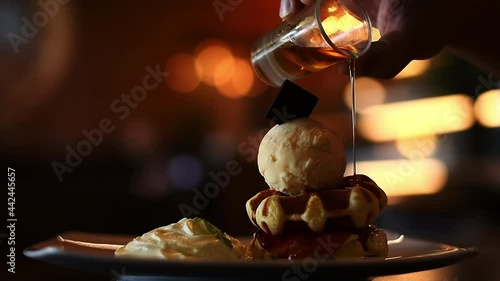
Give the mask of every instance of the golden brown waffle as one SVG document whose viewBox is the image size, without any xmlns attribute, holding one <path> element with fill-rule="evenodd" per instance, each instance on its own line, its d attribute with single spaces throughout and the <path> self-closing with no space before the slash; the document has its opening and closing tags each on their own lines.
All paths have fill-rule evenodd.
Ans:
<svg viewBox="0 0 500 281">
<path fill-rule="evenodd" d="M 361 174 L 357 174 L 355 177 L 354 175 L 350 176 L 344 177 L 339 186 L 342 188 L 354 187 L 357 183 L 362 187 L 370 191 L 376 196 L 379 201 L 380 211 L 386 206 L 388 202 L 388 198 L 385 192 L 369 177 L 365 175 Z"/>
<path fill-rule="evenodd" d="M 354 183 L 354 178 L 346 177 L 339 188 L 290 196 L 274 190 L 263 190 L 247 201 L 246 207 L 248 215 L 253 224 L 267 233 L 274 235 L 299 231 L 310 230 L 317 232 L 328 230 L 349 229 L 366 227 L 373 223 L 387 203 L 387 195 L 373 181 L 366 176 L 362 177 L 358 176 L 358 181 Z"/>
</svg>

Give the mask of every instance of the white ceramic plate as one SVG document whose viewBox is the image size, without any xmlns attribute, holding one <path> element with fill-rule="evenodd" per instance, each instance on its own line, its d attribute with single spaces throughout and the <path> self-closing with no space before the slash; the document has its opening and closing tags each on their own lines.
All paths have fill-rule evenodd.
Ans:
<svg viewBox="0 0 500 281">
<path fill-rule="evenodd" d="M 230 262 L 207 261 L 191 262 L 135 259 L 114 257 L 114 248 L 129 241 L 134 237 L 78 232 L 68 232 L 49 240 L 37 244 L 25 249 L 24 254 L 28 257 L 60 266 L 112 276 L 116 279 L 131 280 L 129 276 L 138 276 L 142 279 L 181 280 L 193 279 L 198 280 L 304 280 L 312 277 L 316 280 L 361 280 L 372 277 L 400 274 L 433 269 L 450 265 L 477 255 L 477 250 L 473 248 L 461 248 L 436 242 L 420 240 L 401 235 L 389 234 L 391 240 L 388 258 L 361 258 L 326 261 L 320 261 L 312 260 L 291 262 L 287 260 L 264 261 L 260 260 L 241 260 Z M 242 238 L 242 242 L 249 241 L 248 237 Z"/>
</svg>

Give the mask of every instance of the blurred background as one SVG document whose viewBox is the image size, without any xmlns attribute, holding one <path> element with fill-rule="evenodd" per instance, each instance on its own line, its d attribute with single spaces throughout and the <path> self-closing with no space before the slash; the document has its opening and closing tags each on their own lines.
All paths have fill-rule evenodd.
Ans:
<svg viewBox="0 0 500 281">
<path fill-rule="evenodd" d="M 249 56 L 253 42 L 279 24 L 279 0 L 239 1 L 214 0 L 158 1 L 28 1 L 6 0 L 0 2 L 0 149 L 4 166 L 16 169 L 16 227 L 18 256 L 23 248 L 66 231 L 80 231 L 137 235 L 178 220 L 185 215 L 204 217 L 232 235 L 250 235 L 255 229 L 247 218 L 244 204 L 255 192 L 268 188 L 257 170 L 256 155 L 260 139 L 272 125 L 264 116 L 279 89 L 265 86 L 254 74 Z M 458 280 L 499 280 L 500 272 L 495 266 L 500 248 L 500 224 L 496 215 L 500 198 L 500 80 L 445 51 L 430 60 L 414 61 L 393 80 L 380 80 L 363 77 L 357 79 L 358 99 L 358 172 L 369 175 L 389 194 L 390 204 L 379 219 L 378 226 L 408 235 L 456 245 L 480 247 L 481 255 L 467 263 L 462 272 L 457 272 Z M 295 82 L 321 98 L 312 116 L 336 130 L 342 138 L 350 161 L 352 147 L 348 77 L 340 76 L 332 67 Z M 31 266 L 43 270 L 44 266 L 19 257 L 19 272 L 27 272 Z M 199 195 L 210 182 L 220 186 L 211 198 L 201 199 Z M 346 173 L 353 172 L 350 162 Z M 6 251 L 4 239 L 0 245 Z"/>
</svg>

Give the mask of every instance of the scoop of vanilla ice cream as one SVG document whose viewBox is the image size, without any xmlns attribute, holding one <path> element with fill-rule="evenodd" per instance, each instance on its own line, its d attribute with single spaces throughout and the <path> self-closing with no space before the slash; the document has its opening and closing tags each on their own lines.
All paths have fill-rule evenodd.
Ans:
<svg viewBox="0 0 500 281">
<path fill-rule="evenodd" d="M 294 195 L 303 193 L 307 190 L 319 190 L 334 187 L 343 177 L 346 166 L 346 158 L 343 143 L 335 132 L 320 122 L 309 118 L 300 118 L 280 125 L 276 125 L 265 135 L 260 144 L 257 158 L 259 171 L 271 188 L 281 192 Z"/>
</svg>

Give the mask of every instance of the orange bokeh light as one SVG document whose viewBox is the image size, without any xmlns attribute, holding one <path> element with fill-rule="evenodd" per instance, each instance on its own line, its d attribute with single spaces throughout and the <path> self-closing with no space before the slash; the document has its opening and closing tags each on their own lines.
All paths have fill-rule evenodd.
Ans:
<svg viewBox="0 0 500 281">
<path fill-rule="evenodd" d="M 410 159 L 413 157 L 428 157 L 432 155 L 437 149 L 439 145 L 438 140 L 436 136 L 428 136 L 424 137 L 409 139 L 397 139 L 395 144 L 397 149 L 401 155 L 405 157 Z"/>
<path fill-rule="evenodd" d="M 387 194 L 389 198 L 394 197 L 434 194 L 440 192 L 445 186 L 449 176 L 448 168 L 445 163 L 437 159 L 429 158 L 424 159 L 393 159 L 387 160 L 365 161 L 357 162 L 357 170 L 364 174 L 369 175 Z M 349 163 L 346 170 L 345 175 L 352 175 L 353 171 L 352 167 L 352 163 Z"/>
<path fill-rule="evenodd" d="M 474 111 L 479 123 L 483 126 L 491 128 L 500 127 L 500 89 L 495 89 L 482 93 L 477 99 L 474 105 Z"/>
<path fill-rule="evenodd" d="M 394 79 L 405 79 L 419 76 L 426 72 L 427 71 L 431 65 L 431 60 L 429 59 L 427 60 L 414 60 L 409 63 L 399 74 L 394 77 Z"/>
<path fill-rule="evenodd" d="M 230 98 L 239 98 L 245 96 L 249 94 L 253 86 L 254 80 L 254 73 L 249 61 L 240 58 L 236 58 L 234 64 L 234 70 L 232 74 L 226 82 L 226 79 L 222 80 L 216 79 L 215 81 L 215 85 L 218 91 L 224 96 Z"/>
<path fill-rule="evenodd" d="M 366 77 L 361 77 L 356 79 L 356 109 L 357 113 L 363 112 L 363 111 L 371 106 L 381 104 L 385 101 L 386 97 L 386 89 L 382 83 L 372 78 Z M 344 102 L 348 107 L 352 109 L 352 96 L 350 88 L 350 84 L 347 84 L 344 89 Z"/>
<path fill-rule="evenodd" d="M 360 115 L 358 126 L 361 135 L 370 140 L 376 142 L 392 141 L 397 139 L 422 137 L 463 131 L 469 129 L 475 121 L 472 109 L 473 102 L 471 98 L 465 95 L 459 94 L 450 95 L 377 105 L 372 106 L 363 111 Z"/>
<path fill-rule="evenodd" d="M 234 75 L 236 66 L 235 63 L 235 59 L 231 56 L 230 58 L 228 57 L 224 59 L 219 62 L 218 63 L 213 73 L 213 84 L 216 85 L 221 85 L 229 82 L 230 81 L 232 76 Z"/>
<path fill-rule="evenodd" d="M 208 85 L 214 85 L 221 82 L 216 80 L 226 80 L 222 82 L 227 82 L 231 76 L 231 73 L 234 68 L 234 57 L 228 45 L 223 41 L 215 39 L 209 39 L 200 43 L 196 49 L 195 54 L 198 64 L 196 70 L 201 80 Z"/>
</svg>

